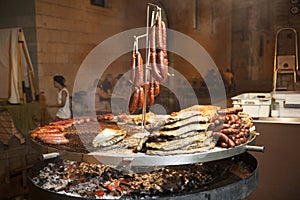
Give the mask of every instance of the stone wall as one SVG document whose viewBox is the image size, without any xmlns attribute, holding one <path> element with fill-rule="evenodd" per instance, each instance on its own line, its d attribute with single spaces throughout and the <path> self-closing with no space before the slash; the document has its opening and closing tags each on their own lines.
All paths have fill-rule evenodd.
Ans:
<svg viewBox="0 0 300 200">
<path fill-rule="evenodd" d="M 32 60 L 38 76 L 40 91 L 44 92 L 46 103 L 52 104 L 56 102 L 56 96 L 57 92 L 52 85 L 52 77 L 57 74 L 63 74 L 66 78 L 68 87 L 71 93 L 76 74 L 83 60 L 99 43 L 116 34 L 126 30 L 146 26 L 146 6 L 149 1 L 143 0 L 106 0 L 106 7 L 92 6 L 88 0 L 3 0 L 0 3 L 0 28 L 14 27 L 18 26 L 23 27 Z M 296 27 L 299 33 L 299 15 L 290 15 L 289 11 L 290 5 L 289 1 L 283 0 L 249 1 L 243 0 L 239 1 L 225 0 L 212 1 L 190 0 L 153 0 L 149 2 L 159 4 L 163 9 L 163 15 L 167 20 L 168 28 L 181 32 L 189 36 L 203 46 L 220 69 L 232 68 L 239 81 L 272 81 L 273 57 L 275 34 L 276 30 L 281 27 L 291 26 Z M 194 67 L 183 58 L 175 54 L 170 54 L 170 65 L 190 80 L 201 77 Z M 120 74 L 129 71 L 130 52 L 115 60 L 107 69 L 106 73 Z M 55 114 L 55 109 L 50 109 L 50 115 Z"/>
<path fill-rule="evenodd" d="M 145 26 L 146 22 L 146 8 L 148 1 L 132 0 L 127 1 L 107 0 L 109 4 L 107 8 L 92 6 L 89 1 L 83 0 L 36 0 L 36 29 L 37 35 L 38 69 L 40 89 L 45 95 L 46 103 L 55 103 L 57 90 L 52 85 L 52 77 L 56 74 L 63 74 L 66 78 L 68 87 L 71 92 L 75 77 L 81 63 L 91 50 L 102 41 L 122 31 Z M 169 28 L 179 31 L 190 36 L 205 48 L 219 67 L 224 68 L 230 65 L 231 35 L 231 16 L 227 14 L 230 13 L 231 4 L 224 0 L 218 1 L 218 5 L 200 1 L 199 6 L 199 21 L 198 28 L 193 27 L 194 12 L 195 0 L 182 1 L 164 0 L 161 1 L 151 1 L 162 6 L 167 16 Z M 195 77 L 199 76 L 191 65 L 183 59 L 175 56 L 171 61 L 170 65 L 188 77 L 191 81 L 194 77 L 189 74 L 195 74 Z M 117 74 L 129 71 L 130 54 L 120 57 L 108 67 L 107 73 Z M 51 109 L 49 114 L 53 115 L 55 111 Z"/>
<path fill-rule="evenodd" d="M 65 75 L 67 87 L 71 93 L 76 74 L 81 64 L 90 51 L 101 42 L 113 35 L 125 30 L 138 27 L 143 26 L 145 20 L 143 4 L 132 0 L 128 1 L 108 0 L 108 7 L 100 7 L 92 5 L 86 0 L 36 0 L 36 21 L 37 43 L 40 89 L 44 93 L 46 102 L 52 104 L 56 102 L 56 90 L 52 85 L 52 77 L 57 74 Z M 108 73 L 118 74 L 124 72 L 127 68 L 130 58 L 124 56 L 108 68 Z M 128 8 L 135 8 L 142 11 L 129 13 Z M 52 116 L 56 109 L 48 109 Z M 126 6 L 134 4 L 134 7 Z"/>
<path fill-rule="evenodd" d="M 243 89 L 250 92 L 254 90 L 250 87 L 245 86 L 252 82 L 258 82 L 254 85 L 266 85 L 266 87 L 263 86 L 265 91 L 270 91 L 272 88 L 273 74 L 274 52 L 275 47 L 276 31 L 281 28 L 290 27 L 295 28 L 299 34 L 300 28 L 300 21 L 299 14 L 293 15 L 289 12 L 292 5 L 289 0 L 276 0 L 254 1 L 241 0 L 241 1 L 233 1 L 232 20 L 232 49 L 231 51 L 232 61 L 231 65 L 234 72 L 240 75 L 236 77 L 240 83 L 244 82 L 246 84 L 240 84 Z M 295 43 L 291 40 L 281 41 L 281 47 L 283 48 L 283 52 L 291 52 L 289 48 Z"/>
<path fill-rule="evenodd" d="M 33 65 L 36 73 L 37 71 L 37 62 L 36 39 L 35 16 L 35 0 L 0 0 L 0 28 L 12 28 L 19 27 L 23 29 L 28 48 Z M 37 78 L 37 72 L 36 75 Z"/>
<path fill-rule="evenodd" d="M 231 60 L 231 14 L 231 0 L 220 0 L 216 2 L 208 1 L 191 0 L 181 1 L 176 1 L 176 3 L 172 0 L 163 0 L 162 4 L 166 11 L 169 21 L 169 28 L 178 31 L 187 35 L 200 44 L 210 55 L 215 63 L 219 68 L 224 70 L 230 66 Z M 198 78 L 199 75 L 193 66 L 192 66 L 183 58 L 179 58 L 175 56 L 173 63 L 174 68 L 181 72 L 189 79 Z M 198 11 L 195 14 L 195 6 L 197 6 Z M 196 27 L 194 24 L 196 19 Z"/>
</svg>

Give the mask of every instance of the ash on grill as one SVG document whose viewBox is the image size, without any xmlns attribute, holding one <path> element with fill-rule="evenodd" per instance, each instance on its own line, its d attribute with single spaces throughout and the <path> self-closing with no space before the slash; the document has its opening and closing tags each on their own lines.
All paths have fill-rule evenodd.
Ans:
<svg viewBox="0 0 300 200">
<path fill-rule="evenodd" d="M 178 166 L 165 167 L 153 172 L 130 174 L 124 174 L 111 166 L 96 164 L 90 164 L 82 162 L 77 162 L 66 160 L 50 163 L 41 170 L 39 172 L 37 176 L 32 179 L 34 184 L 44 189 L 72 196 L 91 198 L 119 199 L 120 198 L 133 199 L 145 197 L 164 196 L 172 194 L 175 195 L 192 192 L 203 188 L 212 182 L 218 174 L 217 166 L 214 167 L 203 164 L 198 164 Z M 223 169 L 218 171 L 225 171 Z"/>
</svg>

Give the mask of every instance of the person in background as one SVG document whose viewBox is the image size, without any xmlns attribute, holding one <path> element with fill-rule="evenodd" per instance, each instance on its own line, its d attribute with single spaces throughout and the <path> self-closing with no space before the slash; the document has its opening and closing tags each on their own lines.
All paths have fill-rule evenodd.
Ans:
<svg viewBox="0 0 300 200">
<path fill-rule="evenodd" d="M 107 112 L 111 110 L 110 103 L 111 94 L 111 90 L 110 90 L 107 92 L 104 91 L 103 87 L 103 83 L 99 82 L 96 79 L 95 81 L 96 88 L 95 99 L 95 105 L 96 111 L 105 112 Z"/>
<path fill-rule="evenodd" d="M 57 75 L 53 77 L 53 81 L 54 87 L 58 89 L 58 95 L 57 104 L 53 105 L 48 105 L 48 107 L 57 107 L 58 109 L 54 121 L 57 121 L 71 118 L 70 99 L 69 93 L 66 87 L 65 83 L 65 79 L 64 77 L 60 75 Z"/>
<path fill-rule="evenodd" d="M 105 78 L 102 83 L 98 86 L 97 93 L 99 94 L 100 100 L 100 104 L 98 105 L 102 105 L 100 107 L 104 108 L 103 112 L 110 112 L 111 108 L 111 97 L 113 89 L 115 83 L 115 79 L 112 74 L 107 74 Z"/>
<path fill-rule="evenodd" d="M 113 88 L 115 80 L 112 74 L 107 74 L 104 81 L 102 82 L 101 87 L 102 90 L 109 95 L 111 95 Z"/>
<path fill-rule="evenodd" d="M 234 88 L 234 76 L 232 72 L 229 68 L 227 68 L 223 75 L 224 80 L 225 84 L 226 92 L 232 92 Z"/>
</svg>

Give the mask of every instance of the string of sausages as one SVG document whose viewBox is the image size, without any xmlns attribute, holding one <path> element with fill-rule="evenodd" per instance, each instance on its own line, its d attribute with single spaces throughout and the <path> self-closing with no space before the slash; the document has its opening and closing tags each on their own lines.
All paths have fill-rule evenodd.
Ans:
<svg viewBox="0 0 300 200">
<path fill-rule="evenodd" d="M 143 108 L 144 102 L 145 92 L 146 94 L 146 106 L 150 107 L 154 104 L 155 96 L 159 95 L 160 89 L 160 83 L 164 82 L 167 78 L 168 74 L 168 63 L 166 45 L 166 26 L 159 15 L 156 20 L 154 25 L 151 27 L 149 37 L 149 46 L 150 50 L 149 61 L 149 68 L 145 70 L 150 70 L 145 85 L 144 75 L 143 60 L 141 54 L 138 50 L 132 55 L 131 66 L 131 81 L 133 89 L 133 93 L 131 96 L 129 103 L 129 113 L 134 113 L 138 109 Z"/>
<path fill-rule="evenodd" d="M 252 118 L 247 114 L 242 112 L 244 110 L 240 107 L 236 108 L 229 108 L 221 110 L 217 113 L 220 114 L 214 119 L 212 125 L 211 123 L 211 127 L 213 130 L 213 136 L 216 140 L 217 142 L 217 146 L 226 147 L 224 148 L 231 147 L 232 147 L 245 143 L 250 134 L 250 129 L 253 124 L 252 122 Z"/>
</svg>

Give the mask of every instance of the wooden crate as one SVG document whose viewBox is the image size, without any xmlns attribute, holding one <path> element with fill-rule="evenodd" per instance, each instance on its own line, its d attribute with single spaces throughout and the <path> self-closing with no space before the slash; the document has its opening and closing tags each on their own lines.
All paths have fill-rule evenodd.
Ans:
<svg viewBox="0 0 300 200">
<path fill-rule="evenodd" d="M 34 149 L 31 144 L 30 138 L 26 138 L 25 142 L 21 144 L 20 139 L 13 135 L 9 140 L 7 145 L 0 142 L 0 178 L 1 188 L 6 188 L 6 193 L 2 193 L 0 190 L 0 199 L 10 199 L 22 195 L 26 194 L 28 182 L 27 181 L 27 173 L 29 169 L 36 163 L 41 161 L 41 153 Z"/>
<path fill-rule="evenodd" d="M 13 136 L 16 136 L 20 141 L 20 143 L 25 143 L 25 139 L 21 134 L 16 128 L 14 124 L 13 120 L 9 112 L 7 111 L 2 111 L 4 112 L 0 112 L 0 141 L 4 144 L 8 144 L 10 140 Z"/>
</svg>

